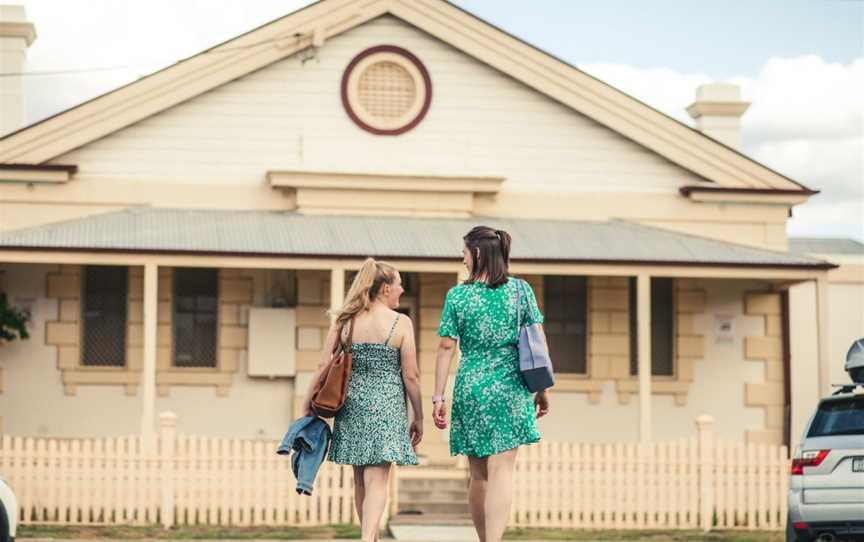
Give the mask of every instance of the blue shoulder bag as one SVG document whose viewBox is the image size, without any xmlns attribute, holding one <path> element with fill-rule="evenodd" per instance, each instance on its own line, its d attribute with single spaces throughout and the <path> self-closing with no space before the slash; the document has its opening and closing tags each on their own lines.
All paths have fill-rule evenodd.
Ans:
<svg viewBox="0 0 864 542">
<path fill-rule="evenodd" d="M 522 279 L 515 279 L 517 287 L 516 300 L 517 304 L 518 348 L 519 354 L 521 375 L 528 389 L 533 393 L 540 392 L 554 385 L 554 377 L 552 365 L 548 350 L 539 324 L 522 325 L 522 307 L 521 303 Z"/>
</svg>

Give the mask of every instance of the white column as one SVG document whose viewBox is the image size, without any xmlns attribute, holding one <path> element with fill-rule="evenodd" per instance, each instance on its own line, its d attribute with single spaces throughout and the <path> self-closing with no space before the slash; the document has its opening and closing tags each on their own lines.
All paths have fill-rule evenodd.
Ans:
<svg viewBox="0 0 864 542">
<path fill-rule="evenodd" d="M 158 298 L 158 265 L 151 263 L 144 265 L 143 306 L 144 317 L 143 338 L 143 366 L 141 391 L 142 395 L 141 433 L 146 451 L 153 451 L 155 442 L 155 403 L 156 369 Z"/>
<path fill-rule="evenodd" d="M 342 308 L 345 296 L 345 269 L 340 267 L 335 267 L 331 270 L 330 291 L 331 325 L 335 320 L 335 315 L 336 311 Z"/>
<path fill-rule="evenodd" d="M 639 409 L 640 415 L 639 434 L 641 442 L 648 442 L 652 440 L 651 413 L 651 330 L 651 313 L 650 274 L 639 274 L 637 278 L 637 343 L 639 391 Z"/>
<path fill-rule="evenodd" d="M 821 398 L 831 393 L 831 373 L 829 319 L 829 293 L 827 277 L 823 276 L 816 279 L 817 336 L 818 346 L 818 374 L 819 392 Z"/>
</svg>

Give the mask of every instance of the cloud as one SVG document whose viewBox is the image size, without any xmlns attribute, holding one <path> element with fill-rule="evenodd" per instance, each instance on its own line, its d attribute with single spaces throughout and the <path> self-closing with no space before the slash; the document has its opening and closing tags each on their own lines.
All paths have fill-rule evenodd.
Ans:
<svg viewBox="0 0 864 542">
<path fill-rule="evenodd" d="M 32 123 L 114 89 L 171 64 L 310 4 L 313 0 L 256 0 L 252 2 L 215 2 L 204 0 L 149 0 L 145 2 L 119 2 L 115 0 L 90 0 L 83 2 L 48 0 L 19 0 L 25 7 L 28 19 L 36 24 L 37 38 L 28 51 L 27 70 L 37 72 L 94 68 L 123 68 L 53 76 L 32 76 L 25 79 L 25 91 L 27 98 L 27 122 Z"/>
<path fill-rule="evenodd" d="M 789 177 L 821 192 L 806 204 L 796 207 L 788 231 L 795 234 L 852 236 L 864 239 L 864 98 L 864 57 L 847 64 L 829 63 L 815 55 L 792 58 L 770 58 L 755 78 L 733 77 L 727 81 L 742 86 L 742 98 L 753 103 L 742 119 L 742 152 Z M 712 81 L 706 74 L 685 74 L 662 68 L 645 69 L 613 64 L 587 64 L 579 67 L 678 120 L 694 125 L 684 109 L 694 100 L 696 86 Z"/>
</svg>

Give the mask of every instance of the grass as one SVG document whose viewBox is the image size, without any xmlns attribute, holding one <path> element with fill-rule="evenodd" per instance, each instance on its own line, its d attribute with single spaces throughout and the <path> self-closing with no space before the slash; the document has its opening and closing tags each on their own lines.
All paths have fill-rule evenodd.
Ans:
<svg viewBox="0 0 864 542">
<path fill-rule="evenodd" d="M 165 530 L 158 525 L 142 526 L 71 526 L 27 525 L 19 527 L 18 539 L 31 538 L 126 540 L 155 539 L 190 540 L 222 539 L 229 540 L 245 540 L 262 538 L 280 540 L 337 539 L 360 539 L 360 527 L 353 525 L 333 525 L 317 527 L 287 527 L 275 528 L 253 527 L 184 526 Z M 687 541 L 726 542 L 781 542 L 784 538 L 782 532 L 767 532 L 715 531 L 705 534 L 700 531 L 594 530 L 512 529 L 505 535 L 505 540 L 618 541 L 682 542 Z"/>
<path fill-rule="evenodd" d="M 18 528 L 17 538 L 96 539 L 122 540 L 153 539 L 187 540 L 218 539 L 246 540 L 263 538 L 281 540 L 300 540 L 338 538 L 347 539 L 360 539 L 359 525 L 334 525 L 315 527 L 281 527 L 275 528 L 255 527 L 183 526 L 165 530 L 160 525 L 137 526 L 71 526 L 25 525 Z"/>
<path fill-rule="evenodd" d="M 700 531 L 676 530 L 657 531 L 641 530 L 563 530 L 541 529 L 510 529 L 505 536 L 505 540 L 556 540 L 579 541 L 646 541 L 661 542 L 672 541 L 676 542 L 691 541 L 726 542 L 783 542 L 785 533 L 759 531 L 753 532 L 731 531 L 713 531 L 706 534 Z"/>
</svg>

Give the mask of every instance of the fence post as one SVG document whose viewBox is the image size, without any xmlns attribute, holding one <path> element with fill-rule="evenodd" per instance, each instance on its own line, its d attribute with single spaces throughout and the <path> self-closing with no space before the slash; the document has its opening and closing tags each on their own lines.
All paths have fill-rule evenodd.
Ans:
<svg viewBox="0 0 864 542">
<path fill-rule="evenodd" d="M 713 525 L 714 505 L 714 439 L 713 428 L 714 420 L 711 416 L 701 415 L 696 420 L 698 436 L 699 478 L 700 518 L 701 527 L 704 532 L 710 531 Z"/>
<path fill-rule="evenodd" d="M 160 517 L 162 525 L 166 529 L 172 528 L 174 521 L 175 497 L 175 461 L 176 433 L 177 415 L 171 412 L 161 412 L 159 416 L 159 461 L 161 477 L 161 510 Z"/>
</svg>

